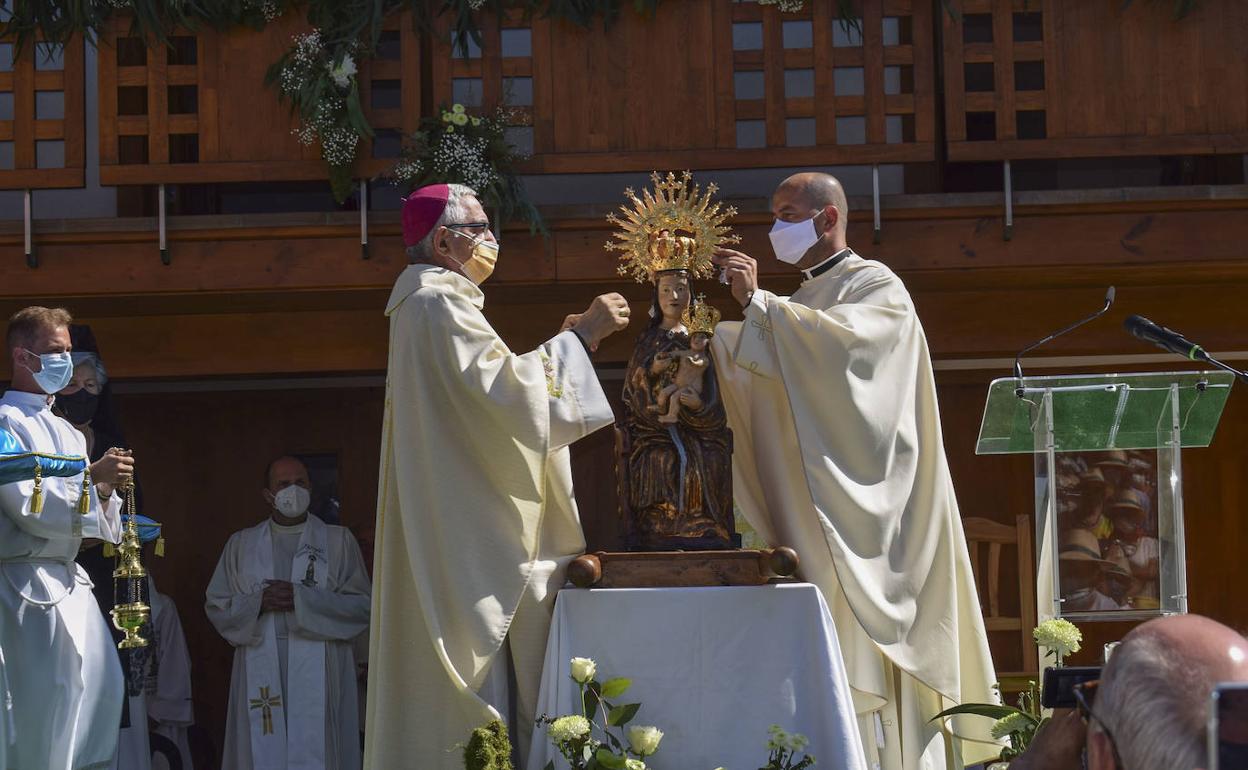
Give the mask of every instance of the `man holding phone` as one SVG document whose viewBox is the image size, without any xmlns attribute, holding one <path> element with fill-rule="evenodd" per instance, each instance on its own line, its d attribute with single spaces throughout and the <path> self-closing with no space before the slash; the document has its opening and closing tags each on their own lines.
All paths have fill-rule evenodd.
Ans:
<svg viewBox="0 0 1248 770">
<path fill-rule="evenodd" d="M 1220 687 L 1222 692 L 1234 689 L 1230 683 L 1248 683 L 1248 640 L 1232 629 L 1205 616 L 1179 615 L 1159 618 L 1143 624 L 1126 635 L 1105 667 L 1099 685 L 1083 684 L 1079 692 L 1079 709 L 1055 713 L 1053 720 L 1037 736 L 1027 752 L 1011 762 L 1011 770 L 1116 770 L 1213 770 L 1207 737 L 1207 721 L 1211 692 Z"/>
</svg>

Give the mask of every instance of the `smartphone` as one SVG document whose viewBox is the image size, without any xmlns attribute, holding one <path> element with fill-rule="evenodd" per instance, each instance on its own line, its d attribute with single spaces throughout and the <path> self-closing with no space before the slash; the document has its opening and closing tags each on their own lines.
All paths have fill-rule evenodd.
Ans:
<svg viewBox="0 0 1248 770">
<path fill-rule="evenodd" d="M 1048 668 L 1044 670 L 1041 703 L 1044 708 L 1075 708 L 1077 704 L 1074 694 L 1074 686 L 1086 682 L 1100 679 L 1102 668 L 1098 666 L 1074 666 L 1072 667 Z"/>
<path fill-rule="evenodd" d="M 1248 767 L 1248 683 L 1221 683 L 1215 686 L 1210 697 L 1207 736 L 1208 740 L 1208 770 L 1242 770 Z"/>
</svg>

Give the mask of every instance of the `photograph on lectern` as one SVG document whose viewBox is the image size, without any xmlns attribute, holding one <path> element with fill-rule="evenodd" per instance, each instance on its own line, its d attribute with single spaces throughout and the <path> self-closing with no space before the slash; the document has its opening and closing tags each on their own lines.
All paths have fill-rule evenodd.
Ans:
<svg viewBox="0 0 1248 770">
<path fill-rule="evenodd" d="M 1058 571 L 1063 612 L 1094 612 L 1146 611 L 1159 610 L 1159 530 L 1157 510 L 1157 454 L 1150 450 L 1113 450 L 1109 451 L 1064 453 L 1057 457 L 1056 505 L 1058 513 Z"/>
</svg>

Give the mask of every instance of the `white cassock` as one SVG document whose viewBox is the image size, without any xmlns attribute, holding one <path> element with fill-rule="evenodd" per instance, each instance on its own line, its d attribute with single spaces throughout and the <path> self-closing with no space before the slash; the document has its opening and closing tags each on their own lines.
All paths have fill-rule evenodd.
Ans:
<svg viewBox="0 0 1248 770">
<path fill-rule="evenodd" d="M 794 546 L 800 554 L 803 577 L 821 588 L 837 625 L 869 767 L 912 770 L 969 764 L 997 756 L 1000 746 L 988 744 L 990 720 L 978 716 L 958 717 L 946 725 L 956 736 L 982 742 L 943 741 L 935 713 L 962 702 L 995 702 L 993 669 L 956 500 L 945 457 L 933 374 L 925 337 L 909 295 L 899 278 L 883 265 L 848 252 L 842 260 L 787 298 L 756 290 L 742 322 L 720 323 L 713 339 L 713 355 L 734 439 L 734 496 L 744 516 L 767 542 Z"/>
<path fill-rule="evenodd" d="M 116 748 L 123 695 L 122 673 L 113 640 L 91 590 L 91 583 L 85 571 L 74 562 L 83 538 L 120 542 L 120 499 L 100 500 L 92 484 L 87 515 L 76 512 L 83 487 L 83 475 L 65 478 L 47 477 L 42 479 L 43 505 L 41 514 L 30 512 L 33 480 L 0 485 L 0 640 L 12 706 L 9 712 L 8 767 L 48 770 L 78 770 L 108 767 Z M 26 449 L 49 454 L 86 456 L 85 437 L 69 423 L 51 413 L 46 396 L 8 390 L 0 401 L 0 426 L 12 432 Z"/>
<path fill-rule="evenodd" d="M 356 674 L 350 641 L 369 625 L 370 585 L 357 541 L 346 528 L 327 524 L 310 514 L 303 523 L 286 527 L 268 519 L 251 528 L 236 533 L 228 540 L 207 591 L 206 611 L 211 622 L 226 640 L 235 646 L 223 763 L 232 770 L 356 770 L 360 765 Z M 289 580 L 294 586 L 294 612 L 260 612 L 265 579 Z"/>
<path fill-rule="evenodd" d="M 516 677 L 517 720 L 508 726 L 523 756 L 527 756 L 553 602 L 568 562 L 584 551 L 584 539 L 573 497 L 568 444 L 614 421 L 585 349 L 574 333 L 565 331 L 525 355 L 512 354 L 482 314 L 483 293 L 460 274 L 429 265 L 412 265 L 398 278 L 386 310 L 391 323 L 374 566 L 375 586 L 369 669 L 365 767 L 373 770 L 418 767 L 422 770 L 463 770 L 458 744 L 465 743 L 471 730 L 501 716 L 503 703 L 479 693 L 506 640 Z"/>
<path fill-rule="evenodd" d="M 164 736 L 177 746 L 184 770 L 188 770 L 192 767 L 188 735 L 188 729 L 194 722 L 189 652 L 176 606 L 170 597 L 157 591 L 149 575 L 149 590 L 153 627 L 157 642 L 152 681 L 147 682 L 146 693 L 147 716 L 156 723 L 151 732 Z"/>
</svg>

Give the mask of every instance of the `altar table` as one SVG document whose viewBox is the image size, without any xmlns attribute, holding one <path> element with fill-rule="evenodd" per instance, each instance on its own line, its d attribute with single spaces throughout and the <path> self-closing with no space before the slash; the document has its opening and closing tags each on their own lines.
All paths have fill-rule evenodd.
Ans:
<svg viewBox="0 0 1248 770">
<path fill-rule="evenodd" d="M 613 703 L 642 703 L 631 725 L 655 725 L 665 732 L 658 753 L 645 762 L 657 770 L 755 770 L 767 762 L 767 728 L 773 724 L 809 737 L 807 752 L 817 758 L 817 768 L 866 770 L 848 684 L 834 624 L 821 594 L 814 585 L 802 583 L 740 587 L 612 589 L 565 589 L 558 594 L 545 660 L 537 713 L 555 716 L 580 713 L 577 684 L 569 677 L 569 660 L 575 656 L 595 659 L 600 681 L 619 676 L 633 680 L 630 690 Z M 557 753 L 541 727 L 534 734 L 527 770 L 541 770 Z M 568 767 L 560 757 L 555 767 Z"/>
</svg>

